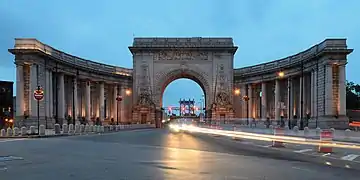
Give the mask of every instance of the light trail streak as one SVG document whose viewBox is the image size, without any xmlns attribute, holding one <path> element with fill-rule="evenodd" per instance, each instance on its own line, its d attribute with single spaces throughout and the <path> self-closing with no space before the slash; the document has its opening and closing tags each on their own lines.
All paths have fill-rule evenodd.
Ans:
<svg viewBox="0 0 360 180">
<path fill-rule="evenodd" d="M 181 130 L 191 132 L 196 132 L 201 133 L 218 135 L 232 137 L 236 137 L 246 139 L 265 141 L 270 141 L 268 142 L 276 141 L 280 141 L 285 143 L 298 144 L 307 145 L 320 146 L 334 147 L 338 148 L 359 149 L 360 151 L 360 144 L 337 141 L 323 141 L 319 140 L 296 137 L 283 136 L 273 135 L 259 134 L 243 132 L 236 131 L 232 131 L 213 129 L 203 128 L 197 127 L 190 125 L 185 125 L 181 126 L 177 125 L 173 125 L 169 127 L 172 128 L 176 130 Z"/>
</svg>

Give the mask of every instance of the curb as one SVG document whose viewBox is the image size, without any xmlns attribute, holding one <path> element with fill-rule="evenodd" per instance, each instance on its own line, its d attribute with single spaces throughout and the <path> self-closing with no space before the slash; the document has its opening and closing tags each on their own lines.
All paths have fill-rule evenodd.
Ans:
<svg viewBox="0 0 360 180">
<path fill-rule="evenodd" d="M 96 134 L 107 134 L 120 132 L 127 131 L 137 130 L 148 129 L 157 129 L 155 128 L 150 127 L 148 128 L 134 128 L 124 129 L 117 131 L 112 131 L 100 133 L 92 132 L 80 134 L 61 134 L 43 135 L 37 135 L 19 136 L 4 136 L 6 137 L 1 136 L 0 139 L 20 139 L 25 138 L 23 139 L 30 138 L 49 138 L 60 137 L 77 136 L 93 135 Z"/>
</svg>

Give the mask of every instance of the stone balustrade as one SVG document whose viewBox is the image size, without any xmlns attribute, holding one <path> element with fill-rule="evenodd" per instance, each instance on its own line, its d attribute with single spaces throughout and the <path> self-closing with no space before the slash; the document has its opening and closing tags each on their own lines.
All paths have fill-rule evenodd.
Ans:
<svg viewBox="0 0 360 180">
<path fill-rule="evenodd" d="M 42 43 L 39 41 L 35 39 L 29 39 L 17 38 L 15 41 L 15 45 L 13 51 L 20 50 L 37 50 L 42 52 L 50 56 L 55 58 L 61 62 L 70 64 L 75 67 L 86 69 L 90 71 L 100 71 L 103 73 L 120 75 L 125 76 L 132 76 L 132 69 L 130 69 L 119 67 L 104 64 L 88 60 L 83 59 L 63 52 L 56 49 L 52 47 Z"/>
</svg>

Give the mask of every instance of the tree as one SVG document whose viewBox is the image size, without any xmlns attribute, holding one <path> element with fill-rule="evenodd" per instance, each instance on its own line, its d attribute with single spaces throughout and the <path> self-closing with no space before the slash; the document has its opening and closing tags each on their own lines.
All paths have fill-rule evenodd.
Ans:
<svg viewBox="0 0 360 180">
<path fill-rule="evenodd" d="M 360 85 L 352 82 L 347 81 L 346 84 L 346 105 L 347 109 L 360 109 Z"/>
</svg>

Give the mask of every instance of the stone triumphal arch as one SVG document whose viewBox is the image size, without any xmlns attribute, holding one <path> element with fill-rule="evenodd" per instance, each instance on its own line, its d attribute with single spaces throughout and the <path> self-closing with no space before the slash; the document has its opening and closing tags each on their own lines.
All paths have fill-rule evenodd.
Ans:
<svg viewBox="0 0 360 180">
<path fill-rule="evenodd" d="M 173 81 L 180 78 L 187 78 L 193 80 L 199 84 L 204 91 L 206 104 L 206 113 L 210 116 L 216 118 L 233 118 L 232 98 L 233 86 L 233 57 L 237 49 L 231 38 L 135 38 L 133 45 L 129 48 L 133 55 L 134 70 L 133 91 L 133 100 L 134 104 L 133 115 L 133 120 L 140 122 L 157 122 L 161 116 L 162 98 L 163 93 L 167 85 Z"/>
<path fill-rule="evenodd" d="M 63 123 L 70 118 L 78 122 L 94 123 L 101 120 L 104 124 L 113 122 L 120 123 L 153 123 L 160 122 L 163 91 L 168 84 L 178 78 L 186 78 L 194 80 L 201 86 L 206 96 L 206 117 L 216 119 L 226 118 L 228 120 L 248 119 L 263 120 L 269 118 L 273 120 L 285 119 L 289 122 L 299 123 L 306 118 L 309 127 L 348 127 L 348 119 L 346 115 L 346 74 L 347 56 L 354 50 L 348 48 L 346 39 L 327 39 L 294 55 L 260 64 L 233 69 L 233 59 L 237 48 L 234 44 L 232 38 L 135 38 L 129 49 L 133 55 L 133 69 L 108 65 L 85 59 L 58 50 L 35 39 L 21 38 L 15 40 L 15 46 L 8 51 L 15 55 L 14 62 L 16 66 L 16 108 L 15 121 L 23 125 L 36 125 L 39 119 L 41 124 L 45 124 L 51 127 L 56 123 Z M 44 100 L 39 102 L 39 107 L 33 96 L 33 91 L 39 86 L 43 87 L 45 93 Z M 117 96 L 122 96 L 122 101 L 117 101 Z"/>
</svg>

